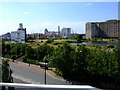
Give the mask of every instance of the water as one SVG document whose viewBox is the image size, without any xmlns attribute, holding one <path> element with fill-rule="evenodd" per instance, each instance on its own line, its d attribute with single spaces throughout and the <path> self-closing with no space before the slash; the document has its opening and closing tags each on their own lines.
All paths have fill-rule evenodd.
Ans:
<svg viewBox="0 0 120 90">
<path fill-rule="evenodd" d="M 104 41 L 100 42 L 89 42 L 91 41 L 87 42 L 77 43 L 70 43 L 71 45 L 75 45 L 79 44 L 79 45 L 83 44 L 88 45 L 94 45 L 107 46 L 107 44 L 111 44 L 116 47 L 116 46 L 120 46 L 120 42 L 114 41 L 102 42 Z"/>
</svg>

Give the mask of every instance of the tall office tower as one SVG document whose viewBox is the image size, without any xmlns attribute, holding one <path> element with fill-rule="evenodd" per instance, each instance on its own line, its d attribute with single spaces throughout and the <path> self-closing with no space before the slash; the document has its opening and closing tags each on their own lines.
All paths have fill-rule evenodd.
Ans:
<svg viewBox="0 0 120 90">
<path fill-rule="evenodd" d="M 26 28 L 23 28 L 23 24 L 21 22 L 19 25 L 19 29 L 18 27 L 17 31 L 15 31 L 11 32 L 11 42 L 14 43 L 18 42 L 21 43 L 25 43 L 26 39 Z"/>
<path fill-rule="evenodd" d="M 60 26 L 58 26 L 58 34 L 60 34 Z"/>
</svg>

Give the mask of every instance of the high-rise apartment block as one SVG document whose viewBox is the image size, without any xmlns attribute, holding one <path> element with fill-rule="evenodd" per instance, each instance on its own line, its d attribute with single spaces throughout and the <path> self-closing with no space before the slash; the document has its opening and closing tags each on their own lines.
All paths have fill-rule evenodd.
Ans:
<svg viewBox="0 0 120 90">
<path fill-rule="evenodd" d="M 64 38 L 69 37 L 71 34 L 71 28 L 63 28 L 60 33 L 60 35 Z"/>
<path fill-rule="evenodd" d="M 11 32 L 11 42 L 14 43 L 18 42 L 21 43 L 25 43 L 26 39 L 26 28 L 23 28 L 23 24 L 21 22 L 19 25 L 19 29 L 18 27 L 17 31 L 15 31 Z"/>
<path fill-rule="evenodd" d="M 87 22 L 86 25 L 86 38 L 93 38 L 97 37 L 104 38 L 120 38 L 120 20 L 109 20 L 105 22 Z"/>
</svg>

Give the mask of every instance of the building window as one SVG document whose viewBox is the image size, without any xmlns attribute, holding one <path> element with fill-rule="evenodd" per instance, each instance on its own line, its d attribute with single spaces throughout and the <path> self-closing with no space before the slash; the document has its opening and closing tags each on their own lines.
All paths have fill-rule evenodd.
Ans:
<svg viewBox="0 0 120 90">
<path fill-rule="evenodd" d="M 25 41 L 25 39 L 21 39 L 21 41 Z"/>
</svg>

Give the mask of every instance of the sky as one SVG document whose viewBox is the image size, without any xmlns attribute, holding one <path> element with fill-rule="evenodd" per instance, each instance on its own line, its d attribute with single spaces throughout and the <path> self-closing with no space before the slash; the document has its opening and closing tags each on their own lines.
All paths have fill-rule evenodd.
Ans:
<svg viewBox="0 0 120 90">
<path fill-rule="evenodd" d="M 120 2 L 119 0 L 118 7 L 118 18 L 120 21 Z"/>
<path fill-rule="evenodd" d="M 3 34 L 8 33 L 6 32 L 16 31 L 19 26 L 19 23 L 23 23 L 23 27 L 27 29 L 27 33 L 31 34 L 32 33 L 44 33 L 44 29 L 46 29 L 46 28 L 50 31 L 57 31 L 58 26 L 60 26 L 61 30 L 63 28 L 71 28 L 73 34 L 74 33 L 85 33 L 85 23 L 88 22 L 99 22 L 114 19 L 118 19 L 118 2 L 0 2 L 0 35 Z"/>
</svg>

